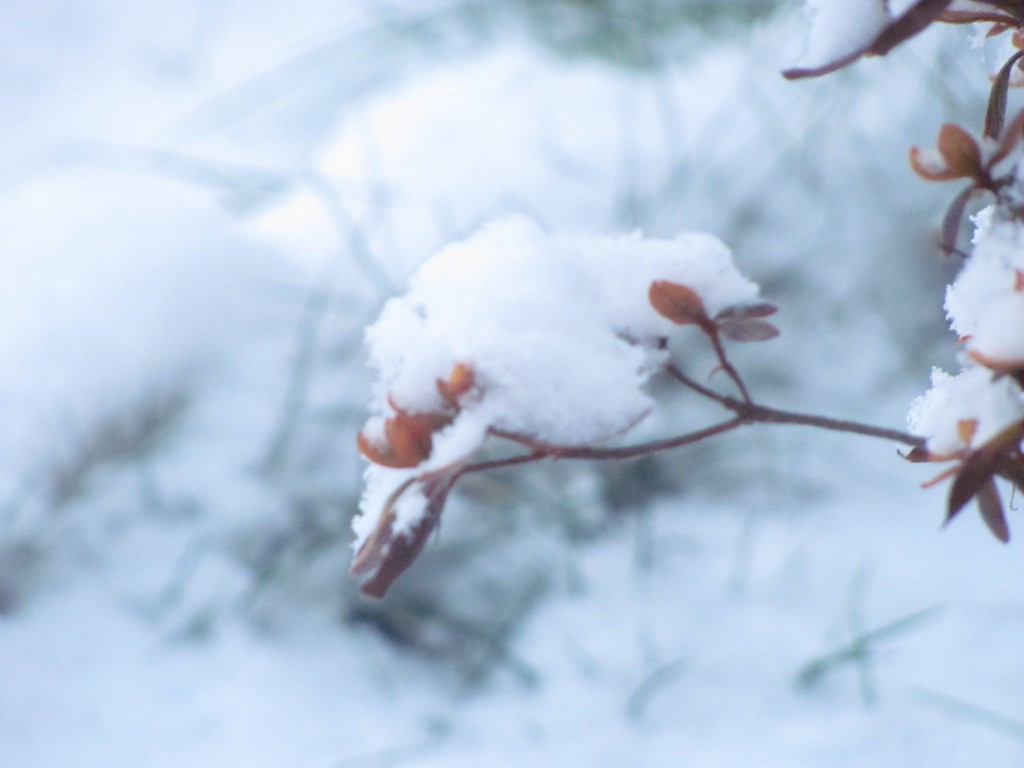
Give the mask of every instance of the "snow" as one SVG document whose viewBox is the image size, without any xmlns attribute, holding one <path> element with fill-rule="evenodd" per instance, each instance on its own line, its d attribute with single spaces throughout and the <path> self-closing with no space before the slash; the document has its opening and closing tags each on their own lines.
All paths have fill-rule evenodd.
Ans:
<svg viewBox="0 0 1024 768">
<path fill-rule="evenodd" d="M 379 374 L 368 439 L 381 445 L 381 420 L 395 417 L 397 409 L 412 413 L 441 413 L 448 408 L 436 386 L 461 364 L 473 372 L 473 390 L 459 399 L 452 423 L 434 434 L 430 453 L 415 463 L 420 472 L 436 471 L 465 460 L 482 444 L 490 427 L 551 445 L 587 445 L 624 433 L 653 410 L 654 404 L 643 387 L 666 358 L 661 340 L 672 335 L 672 322 L 655 311 L 648 301 L 648 289 L 656 280 L 669 280 L 695 289 L 710 315 L 758 300 L 757 287 L 738 273 L 726 246 L 710 235 L 684 234 L 671 241 L 648 240 L 637 235 L 619 238 L 545 235 L 534 222 L 520 216 L 493 222 L 471 237 L 442 249 L 417 271 L 405 296 L 389 301 L 377 322 L 367 332 L 370 361 Z M 362 503 L 363 515 L 355 521 L 357 551 L 385 509 L 381 502 L 410 477 L 409 471 L 372 465 L 367 470 L 368 491 Z M 401 536 L 420 520 L 405 499 L 394 532 Z"/>
<path fill-rule="evenodd" d="M 677 231 L 703 229 L 723 239 L 780 310 L 780 339 L 734 353 L 757 398 L 892 425 L 951 342 L 937 303 L 950 278 L 888 225 L 937 221 L 947 191 L 923 184 L 902 166 L 906 145 L 945 120 L 909 66 L 794 90 L 776 75 L 787 22 L 710 44 L 660 72 L 625 72 L 586 58 L 567 63 L 499 28 L 493 50 L 467 48 L 445 60 L 392 31 L 408 6 L 442 17 L 461 3 L 250 2 L 244 9 L 198 0 L 173 5 L 91 1 L 7 4 L 0 13 L 3 156 L 0 160 L 0 416 L 0 765 L 21 768 L 136 766 L 601 766 L 983 766 L 1014 768 L 1024 763 L 1020 537 L 1000 548 L 976 521 L 959 520 L 941 531 L 942 494 L 917 488 L 932 471 L 905 464 L 887 443 L 796 428 L 756 428 L 667 456 L 659 465 L 552 465 L 479 477 L 451 499 L 439 534 L 386 601 L 362 602 L 345 573 L 363 466 L 352 445 L 373 386 L 359 351 L 365 328 L 426 257 L 512 211 L 540 221 L 539 241 L 616 262 L 641 244 L 653 254 L 725 249 L 703 235 L 674 242 Z M 183 411 L 127 459 L 108 443 L 170 390 L 188 393 Z M 661 406 L 636 427 L 637 440 L 661 436 L 715 414 L 693 399 L 650 390 Z M 802 687 L 801 671 L 888 623 L 938 608 Z M 592 283 L 604 319 L 656 335 L 664 320 Z M 715 366 L 690 330 L 673 328 L 673 352 L 698 377 Z M 466 411 L 440 443 L 462 456 L 489 421 Z M 51 480 L 78 468 L 80 490 L 55 505 Z M 646 288 L 651 274 L 620 274 L 631 293 Z"/>
<path fill-rule="evenodd" d="M 940 457 L 951 457 L 979 447 L 1009 426 L 1024 418 L 1024 394 L 1017 383 L 1006 377 L 996 378 L 989 369 L 979 366 L 971 366 L 954 377 L 936 368 L 932 374 L 932 388 L 912 404 L 908 418 L 908 425 L 913 433 L 926 438 L 928 451 Z M 964 430 L 970 431 L 970 439 L 965 439 Z"/>
<path fill-rule="evenodd" d="M 931 390 L 912 404 L 908 420 L 911 431 L 926 438 L 929 451 L 940 457 L 956 456 L 966 450 L 978 448 L 1007 427 L 1024 419 L 1024 397 L 1019 384 L 1010 377 L 997 375 L 1020 369 L 1024 362 L 1024 224 L 1004 214 L 1001 204 L 992 204 L 976 215 L 972 251 L 963 268 L 947 290 L 945 305 L 952 329 L 966 342 L 967 367 L 954 378 L 938 370 L 933 372 Z M 970 432 L 970 438 L 964 438 L 964 429 Z"/>
<path fill-rule="evenodd" d="M 946 307 L 953 330 L 962 337 L 969 337 L 968 350 L 990 359 L 1010 361 L 1024 360 L 1024 341 L 1019 333 L 1020 301 L 1024 271 L 1024 225 L 1001 215 L 998 207 L 993 205 L 980 212 L 975 219 L 976 225 L 971 256 L 958 277 L 947 292 Z"/>
</svg>

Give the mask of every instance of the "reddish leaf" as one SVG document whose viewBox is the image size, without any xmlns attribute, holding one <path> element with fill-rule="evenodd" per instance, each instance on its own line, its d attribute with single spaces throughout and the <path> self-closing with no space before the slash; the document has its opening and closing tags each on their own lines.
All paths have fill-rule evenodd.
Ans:
<svg viewBox="0 0 1024 768">
<path fill-rule="evenodd" d="M 901 457 L 910 462 L 915 463 L 921 463 L 932 462 L 934 459 L 924 446 L 914 446 L 911 450 L 906 453 L 900 453 Z"/>
<path fill-rule="evenodd" d="M 1016 375 L 1024 370 L 1024 359 L 1005 359 L 992 357 L 984 354 L 976 350 L 968 350 L 968 357 L 975 362 L 997 373 L 1003 374 Z"/>
<path fill-rule="evenodd" d="M 993 7 L 987 10 L 947 10 L 939 15 L 938 20 L 945 23 L 956 24 L 991 23 L 997 25 L 1006 25 L 1014 28 L 1018 22 L 1009 14 Z"/>
<path fill-rule="evenodd" d="M 967 203 L 977 190 L 975 186 L 969 186 L 956 196 L 943 217 L 941 228 L 942 241 L 939 246 L 948 254 L 957 252 L 960 229 Z"/>
<path fill-rule="evenodd" d="M 1007 95 L 1011 74 L 1014 67 L 1024 56 L 1024 51 L 1018 51 L 1007 60 L 995 78 L 992 85 L 986 111 L 984 134 L 987 138 L 997 139 L 1002 135 L 1007 101 Z"/>
<path fill-rule="evenodd" d="M 882 56 L 886 54 L 901 43 L 911 38 L 936 21 L 961 24 L 985 21 L 1006 23 L 1014 27 L 1019 23 L 1011 14 L 994 3 L 990 9 L 973 11 L 947 10 L 953 0 L 920 0 L 904 13 L 887 24 L 869 45 L 854 50 L 832 61 L 816 67 L 788 69 L 782 73 L 788 80 L 823 75 L 842 68 L 866 54 Z"/>
<path fill-rule="evenodd" d="M 950 168 L 943 157 L 941 163 L 934 160 L 934 153 L 930 159 L 919 147 L 912 147 L 909 151 L 909 162 L 914 172 L 926 180 L 939 182 L 955 180 L 964 176 L 960 173 Z"/>
<path fill-rule="evenodd" d="M 357 433 L 357 446 L 360 452 L 370 461 L 379 465 L 391 468 L 407 468 L 408 465 L 404 464 L 399 458 L 394 455 L 389 445 L 386 444 L 382 446 L 375 443 L 365 436 L 363 432 Z"/>
<path fill-rule="evenodd" d="M 1009 426 L 967 457 L 950 490 L 946 519 L 947 523 L 957 515 L 971 499 L 975 497 L 986 483 L 990 482 L 1005 461 L 1005 454 L 1016 451 L 1024 434 L 1024 422 Z"/>
<path fill-rule="evenodd" d="M 1007 543 L 1010 538 L 1010 534 L 998 490 L 994 481 L 990 480 L 979 488 L 976 497 L 981 517 L 994 536 L 1003 543 Z"/>
<path fill-rule="evenodd" d="M 937 147 L 939 152 L 945 160 L 950 170 L 961 177 L 978 178 L 982 172 L 981 152 L 978 143 L 971 134 L 957 124 L 948 123 L 943 125 L 938 136 Z"/>
<path fill-rule="evenodd" d="M 957 422 L 957 431 L 958 435 L 965 445 L 969 447 L 977 430 L 978 424 L 978 420 L 974 418 L 970 419 L 962 419 Z"/>
<path fill-rule="evenodd" d="M 882 56 L 886 54 L 898 45 L 914 36 L 938 19 L 953 0 L 919 0 L 914 5 L 887 25 L 874 40 L 869 49 L 869 53 Z"/>
<path fill-rule="evenodd" d="M 427 413 L 423 414 L 414 414 L 399 409 L 396 414 L 385 422 L 385 433 L 392 452 L 402 467 L 414 467 L 429 457 L 432 449 L 433 433 L 450 423 L 450 418 L 442 414 Z"/>
<path fill-rule="evenodd" d="M 675 323 L 680 325 L 691 324 L 706 326 L 710 323 L 710 319 L 699 295 L 692 289 L 687 286 L 669 281 L 656 281 L 651 284 L 649 291 L 649 300 L 654 309 L 660 314 Z"/>
<path fill-rule="evenodd" d="M 383 560 L 393 537 L 393 524 L 396 516 L 394 506 L 405 491 L 415 482 L 415 478 L 410 478 L 400 485 L 386 500 L 376 527 L 363 543 L 354 557 L 350 570 L 350 574 L 359 575 L 371 572 L 379 566 Z"/>
<path fill-rule="evenodd" d="M 784 78 L 792 80 L 818 76 L 831 73 L 841 69 L 859 58 L 867 51 L 867 47 L 862 47 L 851 52 L 839 58 L 817 67 L 792 68 L 782 71 Z"/>
<path fill-rule="evenodd" d="M 773 325 L 765 321 L 754 318 L 747 319 L 727 320 L 719 323 L 718 327 L 721 334 L 730 340 L 738 342 L 753 342 L 769 340 L 779 335 L 779 330 Z"/>
<path fill-rule="evenodd" d="M 738 318 L 762 318 L 774 314 L 778 311 L 778 307 L 768 302 L 759 302 L 759 303 L 747 305 L 740 305 L 726 308 L 717 313 L 715 317 L 716 320 L 724 320 Z"/>
<path fill-rule="evenodd" d="M 1018 112 L 1005 129 L 1000 137 L 998 146 L 989 163 L 990 167 L 1000 162 L 1014 150 L 1024 134 L 1024 109 Z M 1020 53 L 1024 54 L 1024 50 Z"/>
<path fill-rule="evenodd" d="M 391 520 L 388 524 L 388 545 L 372 563 L 371 567 L 377 567 L 373 576 L 361 585 L 360 589 L 367 595 L 378 598 L 383 597 L 394 582 L 417 558 L 433 530 L 437 527 L 448 495 L 457 480 L 458 474 L 454 473 L 423 482 L 423 491 L 428 500 L 428 505 L 423 516 L 408 533 L 396 536 L 391 535 Z M 370 569 L 357 570 L 354 564 L 352 573 L 362 573 Z"/>
<path fill-rule="evenodd" d="M 443 399 L 454 408 L 459 408 L 459 399 L 473 388 L 475 381 L 475 375 L 472 367 L 463 363 L 457 363 L 446 380 L 438 379 L 436 383 L 437 388 Z"/>
</svg>

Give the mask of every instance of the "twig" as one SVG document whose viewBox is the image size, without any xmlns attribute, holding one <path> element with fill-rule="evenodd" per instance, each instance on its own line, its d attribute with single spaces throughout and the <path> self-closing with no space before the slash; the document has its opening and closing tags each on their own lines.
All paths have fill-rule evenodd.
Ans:
<svg viewBox="0 0 1024 768">
<path fill-rule="evenodd" d="M 748 423 L 745 418 L 739 417 L 696 431 L 661 440 L 614 448 L 598 448 L 587 446 L 562 446 L 539 443 L 527 437 L 501 430 L 491 430 L 492 435 L 535 449 L 524 459 L 529 460 L 538 460 L 544 458 L 597 460 L 617 460 L 634 458 L 694 443 L 731 430 Z M 477 465 L 469 465 L 468 470 Z"/>
<path fill-rule="evenodd" d="M 719 361 L 719 366 L 730 378 L 734 382 L 746 404 L 752 405 L 752 400 L 746 386 L 738 372 L 729 360 L 722 344 L 720 335 L 716 326 L 712 325 L 703 329 L 713 346 L 716 355 Z"/>
<path fill-rule="evenodd" d="M 685 386 L 733 411 L 745 423 L 786 424 L 810 426 L 833 431 L 858 434 L 892 440 L 913 447 L 924 445 L 923 438 L 902 431 L 817 415 L 786 411 L 739 400 L 716 392 L 700 384 L 684 374 L 675 365 L 669 365 L 666 370 L 674 378 Z"/>
</svg>

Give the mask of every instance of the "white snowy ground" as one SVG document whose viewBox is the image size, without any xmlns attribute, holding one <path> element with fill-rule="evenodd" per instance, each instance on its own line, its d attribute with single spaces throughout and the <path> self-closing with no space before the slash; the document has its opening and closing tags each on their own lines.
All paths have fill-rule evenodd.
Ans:
<svg viewBox="0 0 1024 768">
<path fill-rule="evenodd" d="M 279 522 L 284 491 L 259 472 L 288 399 L 309 289 L 331 286 L 337 332 L 357 333 L 392 286 L 439 243 L 507 210 L 530 213 L 554 230 L 602 232 L 641 223 L 663 236 L 683 226 L 731 232 L 724 201 L 769 196 L 788 161 L 771 157 L 779 145 L 832 162 L 821 187 L 843 209 L 791 211 L 779 226 L 792 241 L 736 243 L 739 261 L 771 291 L 772 272 L 796 258 L 814 291 L 779 316 L 784 338 L 746 359 L 757 371 L 771 355 L 795 355 L 801 390 L 766 378 L 769 392 L 806 408 L 898 426 L 908 401 L 925 387 L 931 357 L 911 379 L 892 361 L 900 322 L 921 323 L 913 308 L 882 318 L 903 264 L 859 266 L 847 254 L 886 245 L 863 225 L 892 199 L 911 116 L 923 145 L 942 118 L 917 107 L 859 96 L 855 146 L 803 147 L 802 128 L 750 116 L 799 112 L 823 126 L 851 108 L 841 84 L 788 85 L 776 81 L 796 28 L 782 25 L 651 79 L 586 62 L 567 66 L 516 42 L 442 62 L 393 50 L 387 65 L 352 73 L 360 51 L 331 49 L 332 35 L 368 23 L 362 15 L 315 3 L 257 3 L 244 14 L 195 1 L 161 13 L 155 4 L 96 2 L 7 3 L 0 14 L 4 112 L 0 119 L 0 362 L 0 576 L 10 600 L 0 617 L 0 767 L 219 766 L 851 766 L 1008 767 L 1024 765 L 1024 572 L 1019 511 L 1009 513 L 1018 538 L 1001 547 L 970 512 L 940 533 L 942 490 L 920 491 L 928 470 L 902 463 L 893 446 L 861 438 L 765 429 L 722 441 L 713 476 L 625 521 L 616 534 L 581 548 L 537 532 L 538 553 L 564 565 L 485 683 L 466 691 L 450 668 L 398 650 L 367 628 L 342 625 L 299 600 L 286 620 L 262 627 L 241 608 L 253 578 L 229 553 L 240 534 Z M 118 415 L 131 421 L 157 394 L 181 391 L 192 399 L 172 437 L 130 463 L 99 459 L 63 497 L 54 478 L 71 476 L 89 436 Z M 362 406 L 369 388 L 354 362 L 311 386 L 312 400 Z M 359 413 L 340 436 L 335 481 L 357 493 L 359 465 L 348 451 Z M 682 212 L 636 215 L 637 200 L 676 194 Z M 729 197 L 712 171 L 743 148 L 730 177 L 744 189 Z M 656 174 L 671 159 L 688 171 L 683 182 Z M 254 76 L 293 56 L 289 77 Z M 720 111 L 732 96 L 748 105 L 740 115 Z M 827 259 L 832 238 L 848 250 Z M 884 166 L 886 183 L 864 186 Z M 879 155 L 862 159 L 872 137 Z M 785 197 L 782 210 L 808 203 Z"/>
</svg>

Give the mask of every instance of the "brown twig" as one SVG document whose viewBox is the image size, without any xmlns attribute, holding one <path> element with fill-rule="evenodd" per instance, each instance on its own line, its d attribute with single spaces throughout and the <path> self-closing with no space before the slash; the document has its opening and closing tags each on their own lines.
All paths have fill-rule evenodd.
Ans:
<svg viewBox="0 0 1024 768">
<path fill-rule="evenodd" d="M 786 424 L 810 426 L 823 429 L 888 439 L 910 446 L 921 446 L 925 443 L 923 438 L 896 430 L 856 422 L 809 414 L 781 410 L 756 404 L 748 400 L 743 401 L 718 393 L 688 377 L 674 365 L 669 365 L 665 369 L 670 375 L 685 386 L 707 398 L 715 401 L 734 412 L 743 423 Z"/>
<path fill-rule="evenodd" d="M 738 389 L 744 402 L 748 404 L 752 404 L 752 400 L 745 384 L 737 371 L 728 358 L 721 340 L 719 330 L 714 324 L 710 324 L 706 327 L 701 327 L 711 342 L 719 362 L 720 369 L 724 371 L 734 383 Z"/>
</svg>

